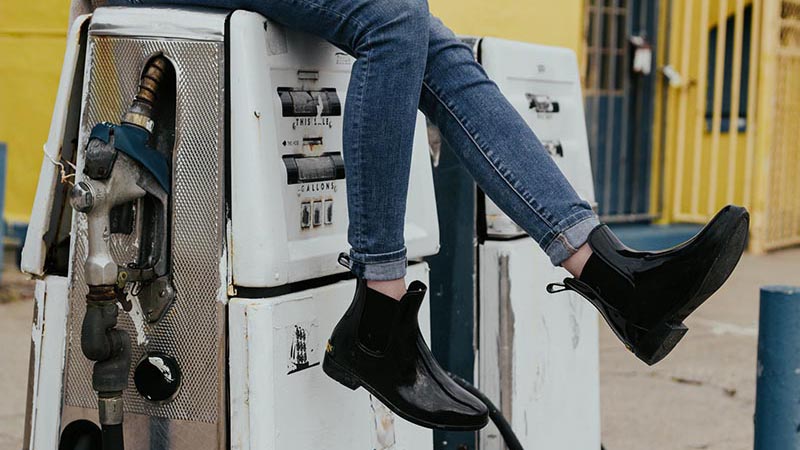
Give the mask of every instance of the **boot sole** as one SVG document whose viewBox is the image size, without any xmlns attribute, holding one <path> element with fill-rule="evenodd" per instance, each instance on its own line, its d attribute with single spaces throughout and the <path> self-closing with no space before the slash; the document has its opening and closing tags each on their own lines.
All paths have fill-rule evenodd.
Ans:
<svg viewBox="0 0 800 450">
<path fill-rule="evenodd" d="M 723 253 L 715 260 L 693 298 L 674 314 L 670 315 L 644 335 L 634 351 L 635 355 L 648 365 L 656 364 L 669 354 L 688 331 L 688 327 L 683 324 L 684 319 L 701 305 L 727 281 L 738 263 L 745 248 L 747 239 L 748 221 L 748 214 L 743 211 L 723 247 L 737 243 L 735 250 Z"/>
<path fill-rule="evenodd" d="M 326 353 L 323 360 L 322 369 L 329 377 L 351 390 L 357 390 L 360 386 L 372 395 L 380 400 L 383 404 L 400 417 L 414 424 L 427 428 L 448 431 L 476 431 L 485 427 L 488 423 L 488 416 L 481 424 L 469 425 L 460 425 L 444 424 L 426 421 L 407 414 L 402 411 L 389 401 L 378 391 L 336 361 Z"/>
</svg>

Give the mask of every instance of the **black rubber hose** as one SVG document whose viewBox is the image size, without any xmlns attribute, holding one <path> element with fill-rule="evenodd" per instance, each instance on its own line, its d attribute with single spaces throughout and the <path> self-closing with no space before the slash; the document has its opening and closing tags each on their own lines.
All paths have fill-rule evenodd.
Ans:
<svg viewBox="0 0 800 450">
<path fill-rule="evenodd" d="M 117 424 L 115 425 L 102 425 L 102 446 L 103 450 L 124 450 L 123 425 L 121 424 Z"/>
<path fill-rule="evenodd" d="M 498 429 L 504 440 L 509 450 L 524 450 L 522 446 L 508 422 L 496 406 L 479 390 L 470 383 L 458 376 L 451 373 L 448 373 L 453 380 L 462 387 L 480 400 L 486 405 L 489 411 L 489 417 Z"/>
</svg>

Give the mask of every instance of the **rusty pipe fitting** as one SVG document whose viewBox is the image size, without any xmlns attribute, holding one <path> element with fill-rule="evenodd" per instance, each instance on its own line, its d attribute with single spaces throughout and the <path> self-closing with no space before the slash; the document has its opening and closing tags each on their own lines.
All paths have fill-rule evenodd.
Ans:
<svg viewBox="0 0 800 450">
<path fill-rule="evenodd" d="M 118 311 L 116 291 L 113 285 L 106 286 L 89 286 L 89 292 L 86 297 L 86 312 L 83 320 L 81 334 L 81 348 L 86 357 L 95 362 L 92 377 L 93 388 L 98 394 L 98 403 L 101 413 L 101 425 L 116 425 L 122 423 L 122 392 L 127 386 L 131 362 L 131 349 L 130 338 L 127 332 L 116 328 Z"/>
<path fill-rule="evenodd" d="M 150 133 L 153 129 L 153 110 L 157 101 L 159 89 L 167 70 L 169 62 L 165 56 L 161 55 L 157 55 L 149 60 L 140 78 L 137 92 L 132 103 L 123 119 L 123 123 L 129 123 L 145 129 Z"/>
</svg>

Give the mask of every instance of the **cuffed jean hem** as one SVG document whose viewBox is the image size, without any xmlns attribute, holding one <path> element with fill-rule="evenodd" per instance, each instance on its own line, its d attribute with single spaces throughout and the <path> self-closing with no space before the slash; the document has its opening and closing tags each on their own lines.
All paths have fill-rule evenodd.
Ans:
<svg viewBox="0 0 800 450">
<path fill-rule="evenodd" d="M 570 257 L 577 252 L 577 250 L 587 242 L 590 232 L 601 223 L 593 211 L 588 210 L 584 212 L 570 217 L 566 223 L 562 225 L 563 231 L 559 232 L 556 236 L 545 248 L 545 252 L 549 257 L 554 266 L 559 266 Z"/>
<path fill-rule="evenodd" d="M 393 280 L 402 278 L 406 275 L 407 263 L 407 249 L 405 248 L 393 252 L 377 254 L 365 254 L 350 250 L 350 269 L 357 277 L 369 280 L 378 281 L 382 281 Z"/>
</svg>

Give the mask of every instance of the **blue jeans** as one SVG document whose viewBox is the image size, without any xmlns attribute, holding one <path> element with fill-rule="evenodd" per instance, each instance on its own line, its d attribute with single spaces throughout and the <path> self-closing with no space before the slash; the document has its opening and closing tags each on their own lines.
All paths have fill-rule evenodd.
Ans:
<svg viewBox="0 0 800 450">
<path fill-rule="evenodd" d="M 443 138 L 456 152 L 484 192 L 540 245 L 555 265 L 559 265 L 584 244 L 598 220 L 588 204 L 579 197 L 557 167 L 536 136 L 475 60 L 471 49 L 460 41 L 441 21 L 430 14 L 426 0 L 111 0 L 115 3 L 191 5 L 255 11 L 289 27 L 320 36 L 355 57 L 344 113 L 344 155 L 347 177 L 351 269 L 357 276 L 373 280 L 388 280 L 404 277 L 407 263 L 404 241 L 404 219 L 415 123 L 418 107 L 440 130 Z"/>
</svg>

